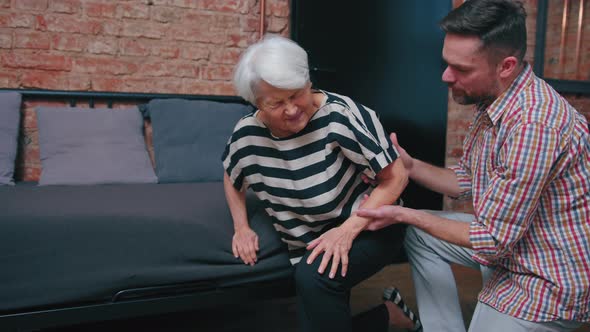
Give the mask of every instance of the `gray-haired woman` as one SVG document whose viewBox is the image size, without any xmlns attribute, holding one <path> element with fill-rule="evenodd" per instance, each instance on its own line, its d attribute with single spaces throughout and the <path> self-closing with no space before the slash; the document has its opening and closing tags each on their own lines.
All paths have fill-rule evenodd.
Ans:
<svg viewBox="0 0 590 332">
<path fill-rule="evenodd" d="M 350 289 L 391 262 L 402 246 L 403 228 L 389 227 L 377 232 L 362 232 L 371 220 L 353 214 L 362 202 L 364 207 L 376 207 L 396 202 L 408 182 L 407 172 L 373 111 L 344 96 L 312 88 L 309 76 L 307 53 L 296 43 L 283 37 L 270 35 L 247 49 L 240 59 L 235 71 L 234 84 L 239 94 L 259 109 L 239 120 L 222 156 L 225 170 L 224 185 L 235 228 L 232 244 L 233 253 L 247 264 L 255 265 L 259 239 L 249 226 L 246 215 L 245 190 L 249 187 L 263 203 L 282 239 L 287 245 L 295 272 L 300 328 L 305 331 L 352 331 L 358 329 L 387 331 L 389 322 L 400 327 L 420 329 L 421 325 L 416 316 L 406 307 L 396 291 L 390 294 L 383 304 L 352 319 L 349 305 Z M 361 179 L 361 173 L 378 181 L 378 186 L 373 189 Z"/>
</svg>

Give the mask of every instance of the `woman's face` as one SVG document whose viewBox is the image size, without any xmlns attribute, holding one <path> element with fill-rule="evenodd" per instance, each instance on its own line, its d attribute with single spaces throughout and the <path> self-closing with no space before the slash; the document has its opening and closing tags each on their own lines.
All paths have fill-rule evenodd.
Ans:
<svg viewBox="0 0 590 332">
<path fill-rule="evenodd" d="M 256 102 L 257 106 L 260 110 L 259 117 L 265 124 L 274 136 L 281 138 L 290 136 L 297 133 L 306 127 L 317 108 L 314 106 L 313 95 L 311 91 L 311 83 L 307 83 L 304 87 L 300 89 L 288 90 L 276 88 L 265 82 L 261 81 L 257 86 L 256 93 L 257 97 Z"/>
</svg>

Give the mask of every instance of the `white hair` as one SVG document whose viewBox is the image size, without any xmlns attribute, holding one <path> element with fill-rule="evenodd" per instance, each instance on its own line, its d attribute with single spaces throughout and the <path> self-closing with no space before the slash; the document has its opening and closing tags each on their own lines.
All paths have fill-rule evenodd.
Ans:
<svg viewBox="0 0 590 332">
<path fill-rule="evenodd" d="M 296 43 L 294 41 L 278 35 L 266 34 L 263 39 L 248 47 L 244 53 L 242 54 L 234 72 L 234 85 L 239 95 L 253 104 L 255 104 L 256 98 L 256 85 L 262 80 L 274 87 L 281 89 L 296 89 L 303 88 L 310 80 L 309 76 L 308 59 L 306 51 Z"/>
</svg>

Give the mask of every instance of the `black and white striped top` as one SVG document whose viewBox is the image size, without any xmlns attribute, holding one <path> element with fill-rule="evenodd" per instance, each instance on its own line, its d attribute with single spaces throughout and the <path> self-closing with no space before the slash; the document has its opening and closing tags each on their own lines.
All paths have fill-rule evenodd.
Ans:
<svg viewBox="0 0 590 332">
<path fill-rule="evenodd" d="M 256 116 L 255 112 L 244 117 L 238 122 L 222 156 L 224 167 L 235 188 L 241 191 L 250 188 L 264 204 L 266 211 L 274 221 L 274 226 L 288 246 L 292 264 L 297 264 L 305 252 L 306 245 L 326 231 L 344 222 L 358 206 L 364 194 L 370 192 L 371 188 L 361 180 L 360 174 L 365 173 L 371 178 L 398 157 L 374 111 L 344 96 L 322 91 L 327 97 L 325 104 L 314 114 L 305 128 L 298 133 L 285 138 L 276 138 Z"/>
</svg>

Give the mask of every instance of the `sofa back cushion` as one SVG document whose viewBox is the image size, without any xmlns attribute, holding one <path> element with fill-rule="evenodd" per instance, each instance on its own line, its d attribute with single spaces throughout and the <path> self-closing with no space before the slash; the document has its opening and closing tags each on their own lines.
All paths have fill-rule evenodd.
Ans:
<svg viewBox="0 0 590 332">
<path fill-rule="evenodd" d="M 20 117 L 21 95 L 15 92 L 0 92 L 0 185 L 14 185 L 13 175 L 14 175 L 15 162 L 17 151 L 17 145 Z"/>
<path fill-rule="evenodd" d="M 166 99 L 154 99 L 142 107 L 145 116 L 151 118 L 155 165 L 159 183 L 221 181 L 223 177 L 223 170 L 221 156 L 227 142 L 237 122 L 240 118 L 253 111 L 253 106 L 232 102 L 220 102 L 205 100 Z"/>
<path fill-rule="evenodd" d="M 86 109 L 62 107 L 36 107 L 42 170 L 39 185 L 76 185 L 130 183 L 156 183 L 157 181 L 146 147 L 143 132 L 143 120 L 141 114 L 136 107 L 125 109 Z"/>
</svg>

